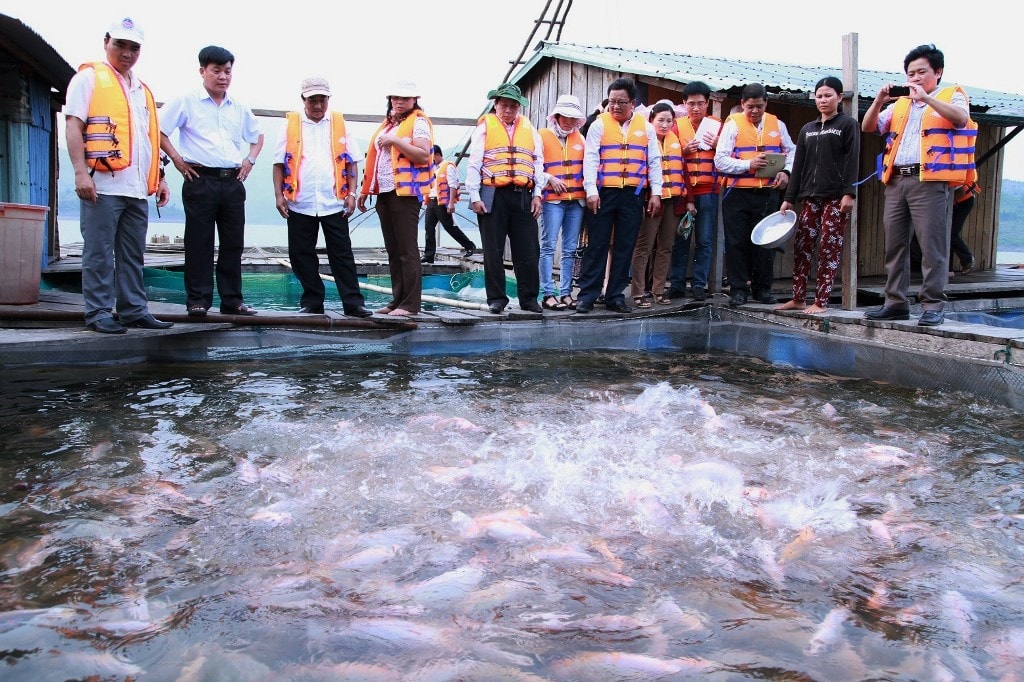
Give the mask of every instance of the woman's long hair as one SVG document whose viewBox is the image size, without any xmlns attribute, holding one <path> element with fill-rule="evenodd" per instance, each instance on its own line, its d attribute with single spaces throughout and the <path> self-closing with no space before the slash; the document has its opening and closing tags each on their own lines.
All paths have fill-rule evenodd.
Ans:
<svg viewBox="0 0 1024 682">
<path fill-rule="evenodd" d="M 413 107 L 400 119 L 395 118 L 393 115 L 393 108 L 390 97 L 387 97 L 386 119 L 393 124 L 397 124 L 399 123 L 415 111 L 423 111 L 422 107 L 419 104 L 419 98 L 416 98 Z"/>
</svg>

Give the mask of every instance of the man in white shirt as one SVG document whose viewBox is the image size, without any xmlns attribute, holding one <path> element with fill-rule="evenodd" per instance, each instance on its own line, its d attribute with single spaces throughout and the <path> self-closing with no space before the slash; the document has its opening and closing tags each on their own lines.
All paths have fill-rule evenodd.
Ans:
<svg viewBox="0 0 1024 682">
<path fill-rule="evenodd" d="M 421 263 L 433 264 L 436 256 L 437 234 L 436 228 L 439 223 L 463 248 L 463 257 L 470 258 L 477 248 L 472 241 L 455 222 L 453 217 L 459 198 L 459 186 L 460 182 L 457 167 L 454 162 L 444 160 L 440 146 L 434 144 L 432 150 L 434 169 L 434 177 L 424 210 L 425 246 Z"/>
<path fill-rule="evenodd" d="M 589 313 L 600 296 L 610 249 L 611 256 L 604 293 L 606 309 L 613 312 L 627 313 L 632 310 L 625 302 L 624 292 L 629 281 L 629 273 L 637 235 L 645 213 L 652 216 L 660 215 L 662 187 L 661 149 L 653 126 L 635 110 L 637 87 L 630 78 L 618 78 L 608 86 L 607 111 L 596 118 L 587 131 L 583 169 L 587 208 L 590 215 L 587 221 L 588 244 L 582 258 L 576 313 Z M 647 202 L 642 199 L 645 189 L 649 190 Z"/>
<path fill-rule="evenodd" d="M 300 313 L 324 314 L 325 287 L 320 274 L 316 246 L 319 230 L 323 229 L 330 268 L 346 315 L 366 318 L 372 316 L 359 289 L 348 223 L 356 205 L 357 159 L 363 157 L 355 138 L 348 133 L 343 115 L 334 111 L 328 115 L 331 92 L 327 79 L 315 77 L 305 79 L 300 86 L 304 112 L 290 112 L 281 131 L 274 154 L 273 177 L 276 205 L 281 216 L 287 220 L 289 257 L 293 271 L 303 287 Z"/>
<path fill-rule="evenodd" d="M 258 121 L 251 110 L 228 95 L 235 58 L 231 52 L 219 46 L 207 46 L 199 52 L 200 75 L 204 84 L 198 90 L 168 102 L 160 111 L 161 147 L 184 177 L 182 198 L 186 216 L 185 235 L 185 270 L 186 308 L 190 316 L 203 317 L 212 305 L 214 269 L 214 231 L 218 239 L 216 278 L 221 314 L 255 315 L 257 311 L 244 303 L 242 293 L 241 258 L 244 246 L 245 203 L 246 191 L 243 183 L 250 173 L 263 146 L 264 138 Z M 171 143 L 170 136 L 178 131 L 180 151 Z"/>
<path fill-rule="evenodd" d="M 539 300 L 539 227 L 537 221 L 542 209 L 541 193 L 547 177 L 543 169 L 543 146 L 537 131 L 521 112 L 528 104 L 519 87 L 511 83 L 503 83 L 487 94 L 494 102 L 494 111 L 485 115 L 472 135 L 466 181 L 472 209 L 479 217 L 488 307 L 492 314 L 501 314 L 509 301 L 506 292 L 503 253 L 507 239 L 510 246 L 520 308 L 525 311 L 543 313 Z"/>
<path fill-rule="evenodd" d="M 140 55 L 144 31 L 127 16 L 111 26 L 104 38 L 105 61 L 83 65 L 69 83 L 65 107 L 67 148 L 75 171 L 76 193 L 80 200 L 80 224 L 84 242 L 82 257 L 82 287 L 86 327 L 94 331 L 111 334 L 124 334 L 129 326 L 156 329 L 170 328 L 173 323 L 156 320 L 149 312 L 143 274 L 145 242 L 148 225 L 147 195 L 156 194 L 158 208 L 167 204 L 170 194 L 159 163 L 159 142 L 155 103 L 151 91 L 131 72 Z M 119 320 L 112 318 L 115 305 Z"/>
</svg>

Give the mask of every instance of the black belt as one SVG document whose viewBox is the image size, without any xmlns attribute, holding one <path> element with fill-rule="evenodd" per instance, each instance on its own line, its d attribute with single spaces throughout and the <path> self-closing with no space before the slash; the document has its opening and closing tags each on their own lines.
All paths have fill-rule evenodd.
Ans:
<svg viewBox="0 0 1024 682">
<path fill-rule="evenodd" d="M 224 179 L 229 178 L 233 179 L 237 177 L 240 169 L 238 167 L 230 168 L 218 168 L 192 165 L 192 168 L 200 175 L 211 176 Z"/>
<path fill-rule="evenodd" d="M 495 189 L 502 190 L 509 190 L 514 192 L 525 193 L 532 193 L 533 189 L 533 185 L 527 186 L 507 185 L 505 186 L 498 187 Z"/>
<path fill-rule="evenodd" d="M 437 204 L 439 203 L 437 198 L 429 198 L 428 202 L 431 204 Z"/>
<path fill-rule="evenodd" d="M 902 176 L 920 176 L 920 164 L 912 164 L 914 165 L 898 166 L 894 166 L 894 174 Z"/>
</svg>

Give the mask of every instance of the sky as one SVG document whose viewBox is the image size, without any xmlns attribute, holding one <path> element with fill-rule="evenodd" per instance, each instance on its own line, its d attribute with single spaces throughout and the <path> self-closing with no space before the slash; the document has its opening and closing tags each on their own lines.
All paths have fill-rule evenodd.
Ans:
<svg viewBox="0 0 1024 682">
<path fill-rule="evenodd" d="M 332 107 L 343 112 L 383 115 L 387 86 L 396 80 L 413 79 L 421 91 L 421 104 L 429 115 L 475 118 L 487 104 L 486 93 L 500 83 L 544 8 L 545 0 L 519 0 L 505 6 L 473 0 L 409 1 L 284 5 L 279 17 L 250 5 L 189 0 L 172 3 L 111 2 L 98 4 L 0 1 L 0 13 L 16 17 L 42 36 L 73 66 L 102 57 L 102 38 L 111 22 L 129 14 L 145 30 L 145 41 L 136 71 L 162 102 L 199 85 L 197 52 L 211 43 L 228 48 L 236 57 L 231 94 L 252 108 L 295 109 L 300 105 L 298 86 L 303 78 L 314 75 L 327 77 L 333 86 Z M 750 20 L 733 22 L 717 15 L 718 4 L 702 3 L 713 11 L 701 19 L 699 5 L 646 0 L 575 0 L 562 33 L 562 42 L 645 49 L 694 55 L 792 63 L 841 65 L 842 36 L 857 32 L 860 68 L 900 72 L 904 55 L 917 44 L 934 42 L 947 56 L 943 83 L 958 83 L 1007 92 L 1024 92 L 1014 48 L 1020 43 L 1019 25 L 1002 13 L 1004 21 L 970 22 L 972 30 L 964 37 L 963 24 L 953 12 L 928 21 L 919 4 L 871 0 L 846 5 L 850 16 L 841 18 L 842 8 L 803 0 L 789 0 L 765 21 L 764 4 L 740 0 L 732 5 Z M 1024 134 L 1008 143 L 1003 176 L 1024 181 Z M 447 148 L 460 142 L 465 130 L 439 130 L 438 143 Z M 304 7 L 322 7 L 317 15 L 303 16 Z M 276 140 L 277 130 L 268 127 L 268 145 Z M 542 34 L 529 43 L 527 60 Z"/>
</svg>

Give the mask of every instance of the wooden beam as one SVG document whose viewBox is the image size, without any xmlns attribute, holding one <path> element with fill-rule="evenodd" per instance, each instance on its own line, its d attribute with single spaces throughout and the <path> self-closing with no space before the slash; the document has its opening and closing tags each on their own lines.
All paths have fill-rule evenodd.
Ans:
<svg viewBox="0 0 1024 682">
<path fill-rule="evenodd" d="M 857 306 L 858 273 L 857 266 L 859 258 L 858 251 L 858 201 L 855 202 L 844 232 L 844 252 L 842 260 L 842 300 L 841 305 L 844 310 L 854 310 Z M 843 109 L 856 119 L 858 118 L 858 37 L 858 33 L 850 33 L 843 36 L 842 43 L 842 51 L 844 94 Z"/>
</svg>

